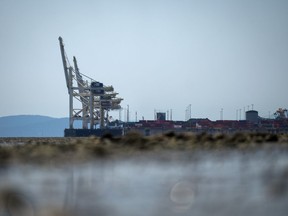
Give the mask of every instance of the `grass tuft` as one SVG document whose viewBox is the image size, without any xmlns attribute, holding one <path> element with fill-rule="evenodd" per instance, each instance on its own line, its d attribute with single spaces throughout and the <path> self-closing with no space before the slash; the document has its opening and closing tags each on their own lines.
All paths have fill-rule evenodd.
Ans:
<svg viewBox="0 0 288 216">
<path fill-rule="evenodd" d="M 128 154 L 133 154 L 136 152 L 150 151 L 173 150 L 190 151 L 196 149 L 218 149 L 226 148 L 245 149 L 257 146 L 260 147 L 268 143 L 275 145 L 280 144 L 284 146 L 288 144 L 288 134 L 245 133 L 225 134 L 213 134 L 203 133 L 197 134 L 189 133 L 177 134 L 174 132 L 170 132 L 163 134 L 146 137 L 136 132 L 131 132 L 120 138 L 114 138 L 111 134 L 107 134 L 100 138 L 96 137 L 76 138 L 1 138 L 0 143 L 6 143 L 0 147 L 0 167 L 6 166 L 13 162 L 45 164 L 52 164 L 59 165 L 74 162 L 84 162 L 91 159 L 102 159 L 119 153 Z"/>
</svg>

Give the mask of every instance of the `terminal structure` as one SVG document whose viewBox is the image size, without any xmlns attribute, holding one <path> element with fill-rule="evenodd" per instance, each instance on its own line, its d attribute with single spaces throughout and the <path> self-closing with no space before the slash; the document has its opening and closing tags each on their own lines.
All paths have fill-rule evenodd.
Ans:
<svg viewBox="0 0 288 216">
<path fill-rule="evenodd" d="M 221 109 L 221 115 L 220 120 L 211 121 L 207 118 L 191 118 L 191 103 L 186 110 L 186 121 L 172 121 L 172 109 L 170 112 L 170 121 L 169 118 L 169 112 L 167 112 L 167 117 L 165 112 L 155 112 L 155 116 L 154 120 L 143 120 L 132 122 L 129 121 L 129 105 L 127 111 L 127 123 L 117 120 L 113 122 L 109 121 L 109 111 L 114 110 L 121 109 L 120 103 L 123 99 L 118 97 L 112 86 L 108 86 L 85 75 L 80 73 L 76 58 L 73 56 L 73 65 L 71 65 L 65 52 L 63 38 L 59 37 L 60 48 L 64 71 L 69 97 L 69 128 L 65 129 L 64 136 L 68 137 L 95 136 L 102 136 L 108 133 L 114 136 L 121 136 L 131 131 L 135 131 L 147 136 L 172 131 L 176 133 L 190 132 L 197 133 L 235 133 L 240 131 L 245 132 L 253 132 L 288 133 L 288 113 L 287 109 L 279 108 L 274 114 L 275 118 L 262 118 L 258 115 L 258 111 L 252 109 L 245 112 L 245 120 L 241 120 L 241 108 L 240 111 L 240 120 L 238 120 L 238 109 L 237 111 L 237 120 L 223 120 L 223 109 Z M 81 121 L 82 125 L 75 127 L 75 121 Z"/>
<path fill-rule="evenodd" d="M 81 73 L 80 73 L 75 55 L 73 58 L 73 67 L 70 63 L 65 51 L 64 46 L 63 39 L 59 36 L 59 42 L 65 77 L 67 87 L 69 96 L 69 129 L 65 129 L 65 136 L 87 136 L 91 135 L 102 136 L 103 134 L 108 132 L 114 135 L 122 135 L 122 129 L 109 129 L 106 127 L 109 121 L 109 116 L 108 112 L 111 110 L 121 109 L 120 103 L 123 99 L 115 96 L 119 95 L 114 90 L 113 86 L 107 86 L 102 83 L 91 78 Z M 75 121 L 82 121 L 82 128 L 80 129 L 74 128 Z"/>
</svg>

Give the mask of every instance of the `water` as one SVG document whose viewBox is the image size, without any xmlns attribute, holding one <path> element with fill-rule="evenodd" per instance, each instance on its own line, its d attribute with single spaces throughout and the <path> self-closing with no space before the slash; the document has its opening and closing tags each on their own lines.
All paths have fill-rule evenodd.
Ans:
<svg viewBox="0 0 288 216">
<path fill-rule="evenodd" d="M 258 150 L 241 151 L 237 150 L 217 150 L 185 152 L 139 153 L 135 156 L 123 157 L 115 157 L 108 159 L 98 160 L 83 164 L 72 164 L 68 166 L 50 166 L 22 165 L 12 166 L 0 172 L 0 193 L 2 197 L 0 216 L 13 215 L 112 215 L 122 216 L 172 215 L 252 215 L 281 215 L 286 216 L 288 212 L 288 150 L 278 147 Z M 13 204 L 7 197 L 7 193 L 21 200 L 23 204 L 17 209 L 13 208 Z"/>
</svg>

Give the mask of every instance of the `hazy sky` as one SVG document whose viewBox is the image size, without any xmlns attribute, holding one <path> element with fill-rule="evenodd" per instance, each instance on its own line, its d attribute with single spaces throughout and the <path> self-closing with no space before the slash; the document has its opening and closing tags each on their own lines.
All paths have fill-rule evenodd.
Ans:
<svg viewBox="0 0 288 216">
<path fill-rule="evenodd" d="M 220 119 L 220 109 L 224 108 L 224 119 L 236 119 L 236 109 L 246 109 L 254 103 L 254 109 L 258 110 L 260 115 L 266 117 L 280 107 L 288 108 L 287 94 L 288 90 L 288 0 L 132 0 L 83 0 L 79 1 L 65 0 L 0 0 L 0 74 L 0 95 L 1 101 L 0 116 L 24 114 L 37 114 L 58 117 L 68 116 L 68 98 L 58 41 L 59 36 L 63 37 L 67 54 L 70 59 L 75 55 L 81 72 L 108 85 L 113 85 L 115 89 L 124 100 L 121 105 L 126 108 L 129 103 L 131 114 L 130 119 L 134 120 L 135 112 L 138 111 L 138 118 L 153 119 L 155 109 L 163 111 L 173 108 L 173 120 L 184 120 L 186 107 L 191 104 L 193 118 L 207 117 L 213 120 Z"/>
</svg>

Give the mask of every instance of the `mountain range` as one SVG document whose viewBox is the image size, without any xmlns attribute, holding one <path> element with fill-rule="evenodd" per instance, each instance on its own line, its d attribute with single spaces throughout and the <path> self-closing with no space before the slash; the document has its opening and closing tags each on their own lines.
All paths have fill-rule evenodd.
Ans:
<svg viewBox="0 0 288 216">
<path fill-rule="evenodd" d="M 0 117 L 0 137 L 64 137 L 64 129 L 69 127 L 69 118 L 54 118 L 46 116 L 34 115 L 18 115 L 16 116 L 10 116 Z"/>
</svg>

